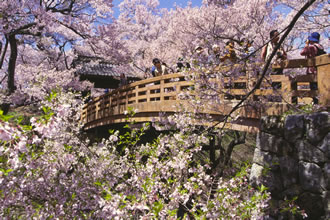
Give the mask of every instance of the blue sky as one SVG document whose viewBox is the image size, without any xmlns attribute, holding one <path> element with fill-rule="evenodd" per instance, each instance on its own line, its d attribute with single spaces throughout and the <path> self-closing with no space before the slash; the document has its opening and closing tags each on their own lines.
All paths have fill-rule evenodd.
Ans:
<svg viewBox="0 0 330 220">
<path fill-rule="evenodd" d="M 175 3 L 179 6 L 183 7 L 186 6 L 189 1 L 187 0 L 159 0 L 160 4 L 160 8 L 173 8 L 174 3 Z M 202 0 L 192 0 L 191 3 L 192 1 L 192 6 L 201 6 L 202 2 Z"/>
<path fill-rule="evenodd" d="M 173 7 L 175 3 L 179 6 L 181 7 L 185 7 L 188 4 L 189 0 L 159 0 L 160 6 L 159 4 L 159 8 L 169 8 L 167 9 L 175 8 Z M 119 10 L 117 6 L 123 1 L 119 0 L 114 0 L 113 3 L 115 6 L 114 10 L 115 12 L 115 17 L 118 17 L 119 13 Z M 198 6 L 198 7 L 202 5 L 202 0 L 191 0 L 192 4 L 193 7 Z"/>
</svg>

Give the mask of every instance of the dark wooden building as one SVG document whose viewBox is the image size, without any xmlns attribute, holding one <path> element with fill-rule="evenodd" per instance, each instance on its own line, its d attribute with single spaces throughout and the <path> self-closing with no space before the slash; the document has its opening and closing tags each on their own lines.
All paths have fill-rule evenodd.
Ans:
<svg viewBox="0 0 330 220">
<path fill-rule="evenodd" d="M 78 58 L 73 61 L 73 67 L 77 69 L 76 74 L 79 75 L 80 80 L 87 80 L 93 83 L 95 88 L 105 88 L 114 89 L 119 87 L 120 79 L 120 73 L 114 70 L 115 65 L 103 60 L 103 59 L 96 57 L 78 56 Z M 127 79 L 127 82 L 129 83 L 140 80 L 142 79 L 138 77 L 129 73 L 124 73 Z"/>
</svg>

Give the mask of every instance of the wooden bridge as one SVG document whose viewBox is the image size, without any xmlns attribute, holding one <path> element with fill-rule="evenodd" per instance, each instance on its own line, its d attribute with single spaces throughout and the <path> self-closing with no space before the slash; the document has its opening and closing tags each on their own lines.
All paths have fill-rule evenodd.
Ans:
<svg viewBox="0 0 330 220">
<path fill-rule="evenodd" d="M 128 119 L 138 122 L 158 121 L 161 113 L 166 116 L 182 110 L 180 106 L 185 108 L 186 111 L 194 112 L 194 109 L 189 100 L 181 98 L 180 94 L 194 87 L 194 82 L 185 80 L 185 76 L 180 73 L 175 73 L 138 81 L 122 87 L 94 99 L 84 106 L 81 118 L 85 130 L 101 127 L 107 127 L 115 124 L 126 123 L 127 119 L 126 111 L 130 108 L 138 112 Z M 284 75 L 268 75 L 262 84 L 247 101 L 249 105 L 243 105 L 236 113 L 237 119 L 227 124 L 227 128 L 244 131 L 255 132 L 259 130 L 260 117 L 268 115 L 277 115 L 282 114 L 289 109 L 291 105 L 297 102 L 308 102 L 314 97 L 318 97 L 319 103 L 328 110 L 330 106 L 330 55 L 326 54 L 312 59 L 303 59 L 289 60 L 277 65 L 273 65 L 273 68 L 302 68 L 315 66 L 318 72 L 317 76 L 311 75 L 302 75 L 294 78 Z M 220 127 L 225 116 L 231 111 L 233 107 L 254 85 L 258 78 L 247 75 L 233 79 L 225 76 L 222 82 L 213 79 L 224 92 L 219 94 L 220 104 L 211 104 L 204 106 L 202 112 L 209 115 L 214 119 L 209 125 L 215 124 Z M 317 82 L 318 86 L 318 90 L 312 90 L 308 87 L 310 82 Z M 263 100 L 268 100 L 265 106 Z M 261 101 L 264 105 L 258 105 Z M 196 121 L 194 123 L 200 123 Z"/>
</svg>

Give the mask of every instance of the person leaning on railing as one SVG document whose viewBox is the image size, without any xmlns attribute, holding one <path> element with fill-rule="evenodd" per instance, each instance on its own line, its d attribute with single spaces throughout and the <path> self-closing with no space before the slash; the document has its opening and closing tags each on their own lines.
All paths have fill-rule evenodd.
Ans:
<svg viewBox="0 0 330 220">
<path fill-rule="evenodd" d="M 320 44 L 319 45 L 320 38 L 320 34 L 316 32 L 313 32 L 308 38 L 305 46 L 302 50 L 300 54 L 303 56 L 305 56 L 307 58 L 313 58 L 315 57 L 326 53 L 324 50 L 323 46 Z M 308 67 L 306 73 L 308 74 L 306 75 L 312 74 L 316 75 L 317 74 L 317 70 L 316 67 Z M 310 82 L 310 90 L 317 90 L 317 82 Z M 315 104 L 319 103 L 317 98 L 313 98 L 314 105 Z"/>
<path fill-rule="evenodd" d="M 307 58 L 313 58 L 320 55 L 325 54 L 324 48 L 320 43 L 319 45 L 320 38 L 320 34 L 316 32 L 313 32 L 308 38 L 306 42 L 305 46 L 302 50 L 300 54 L 303 56 L 305 56 Z M 316 68 L 314 67 L 308 67 L 306 73 L 309 74 L 316 74 Z"/>
<path fill-rule="evenodd" d="M 155 78 L 155 76 L 159 76 L 163 75 L 168 74 L 168 69 L 166 65 L 161 62 L 158 58 L 154 58 L 152 61 L 153 65 L 154 65 L 152 69 L 152 74 Z"/>
</svg>

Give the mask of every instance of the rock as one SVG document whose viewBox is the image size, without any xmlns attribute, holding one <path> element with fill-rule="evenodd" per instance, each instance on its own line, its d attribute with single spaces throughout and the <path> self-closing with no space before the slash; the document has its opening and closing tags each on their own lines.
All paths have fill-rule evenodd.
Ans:
<svg viewBox="0 0 330 220">
<path fill-rule="evenodd" d="M 289 143 L 284 140 L 283 138 L 269 134 L 270 133 L 260 132 L 257 137 L 257 141 L 256 144 L 257 148 L 258 148 L 264 151 L 267 151 L 280 155 L 284 152 L 292 152 L 292 149 Z M 285 150 L 281 150 L 284 148 L 286 148 Z"/>
<path fill-rule="evenodd" d="M 256 185 L 264 184 L 271 193 L 272 200 L 277 202 L 279 209 L 284 198 L 290 199 L 298 196 L 297 204 L 308 214 L 308 219 L 312 219 L 323 220 L 330 219 L 330 129 L 330 112 L 324 112 L 307 115 L 291 115 L 287 117 L 283 125 L 278 117 L 262 118 L 261 131 L 258 135 L 250 178 Z M 298 219 L 288 212 L 279 213 L 278 208 L 274 207 L 275 209 L 269 212 L 268 219 Z"/>
<path fill-rule="evenodd" d="M 324 204 L 325 218 L 323 219 L 330 219 L 330 191 L 325 191 L 322 196 L 323 198 Z"/>
<path fill-rule="evenodd" d="M 257 186 L 261 185 L 261 179 L 262 181 L 264 167 L 255 163 L 254 162 L 251 168 L 249 180 L 250 182 L 253 186 Z"/>
<path fill-rule="evenodd" d="M 254 163 L 252 166 L 249 180 L 254 187 L 259 186 L 262 184 L 267 187 L 269 192 L 271 192 L 273 198 L 274 197 L 278 197 L 279 194 L 280 196 L 280 192 L 283 191 L 283 185 L 281 181 L 281 179 L 279 175 L 273 172 L 270 172 L 263 167 L 259 165 Z"/>
<path fill-rule="evenodd" d="M 270 191 L 273 198 L 283 199 L 280 196 L 282 191 L 284 190 L 282 181 L 281 180 L 280 174 L 273 172 L 268 172 L 267 175 L 266 174 L 262 180 L 262 182 L 268 189 L 268 191 Z"/>
<path fill-rule="evenodd" d="M 302 138 L 304 134 L 304 116 L 302 115 L 290 115 L 285 119 L 284 126 L 284 135 L 285 139 L 291 143 L 293 143 L 297 140 Z"/>
<path fill-rule="evenodd" d="M 316 144 L 322 140 L 330 131 L 330 114 L 327 112 L 323 112 L 321 113 L 317 113 L 309 115 L 305 117 L 306 125 L 306 134 L 307 138 L 311 143 Z"/>
<path fill-rule="evenodd" d="M 330 163 L 326 163 L 324 166 L 323 172 L 324 174 L 324 188 L 327 188 L 325 189 L 330 190 Z"/>
<path fill-rule="evenodd" d="M 330 159 L 330 133 L 328 133 L 321 143 L 318 146 L 319 149 L 323 152 L 324 152 L 327 158 Z"/>
<path fill-rule="evenodd" d="M 275 171 L 275 170 L 279 170 L 279 162 L 278 157 L 275 156 L 268 152 L 260 150 L 259 148 L 256 148 L 254 153 L 253 162 L 258 164 L 262 166 L 266 169 L 269 169 Z"/>
<path fill-rule="evenodd" d="M 318 193 L 322 192 L 321 183 L 323 177 L 322 173 L 322 169 L 317 165 L 313 163 L 304 162 L 300 161 L 299 164 L 299 177 L 300 185 L 301 183 L 303 189 L 309 191 Z"/>
<path fill-rule="evenodd" d="M 308 216 L 308 219 L 315 220 L 321 219 L 321 218 L 325 213 L 324 211 L 323 200 L 321 196 L 322 195 L 315 194 L 308 192 L 306 192 L 301 195 L 298 198 L 297 202 L 301 209 L 305 210 Z"/>
<path fill-rule="evenodd" d="M 293 159 L 289 157 L 280 157 L 279 160 L 279 164 L 281 172 L 283 183 L 284 188 L 287 188 L 294 184 L 296 184 L 298 181 L 298 161 Z"/>
<path fill-rule="evenodd" d="M 283 198 L 287 198 L 291 199 L 295 197 L 296 196 L 300 195 L 303 191 L 300 185 L 296 184 L 294 185 L 293 185 L 289 188 L 288 188 L 281 193 L 280 197 Z"/>
<path fill-rule="evenodd" d="M 283 134 L 283 124 L 280 116 L 267 116 L 261 118 L 261 131 L 279 136 L 282 136 Z"/>
<path fill-rule="evenodd" d="M 300 140 L 296 144 L 296 146 L 298 153 L 299 160 L 311 162 L 316 163 L 322 163 L 326 161 L 326 157 L 324 153 L 319 149 L 310 144 L 309 143 L 309 142 Z"/>
</svg>

